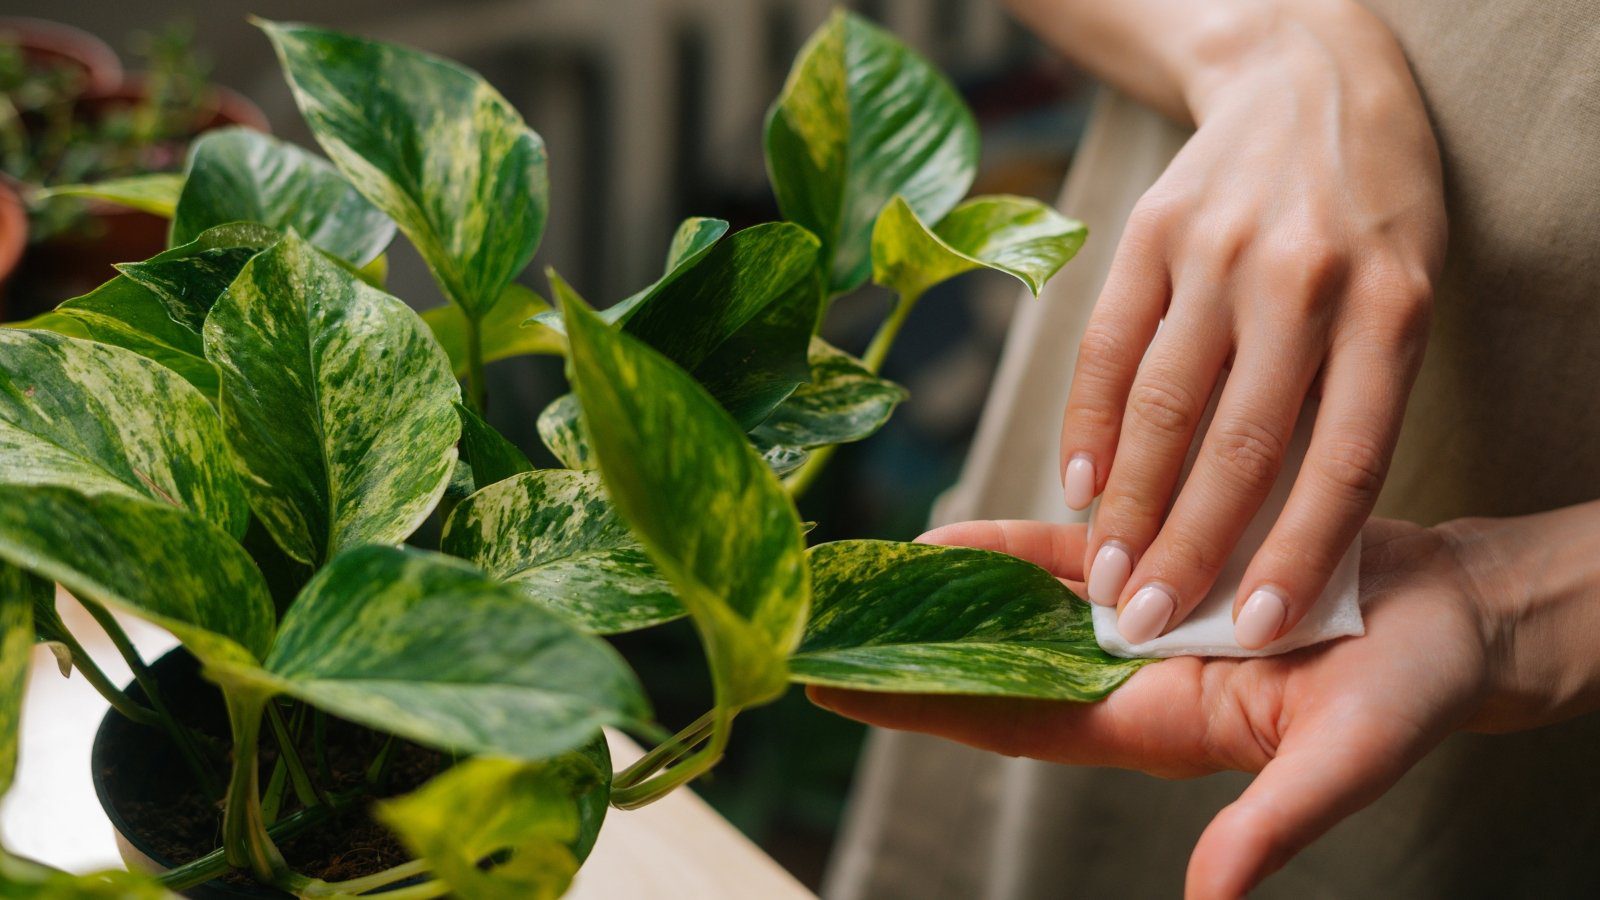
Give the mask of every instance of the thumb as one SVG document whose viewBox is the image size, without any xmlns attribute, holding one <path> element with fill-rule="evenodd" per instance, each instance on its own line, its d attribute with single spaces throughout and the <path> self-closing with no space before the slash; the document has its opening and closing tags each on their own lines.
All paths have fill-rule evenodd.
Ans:
<svg viewBox="0 0 1600 900">
<path fill-rule="evenodd" d="M 1243 794 L 1216 816 L 1203 833 L 1191 857 L 1187 873 L 1185 897 L 1191 900 L 1241 897 L 1343 819 L 1377 799 L 1415 762 L 1410 737 L 1365 716 L 1354 722 L 1349 716 L 1327 721 L 1285 740 L 1277 755 L 1263 769 Z"/>
</svg>

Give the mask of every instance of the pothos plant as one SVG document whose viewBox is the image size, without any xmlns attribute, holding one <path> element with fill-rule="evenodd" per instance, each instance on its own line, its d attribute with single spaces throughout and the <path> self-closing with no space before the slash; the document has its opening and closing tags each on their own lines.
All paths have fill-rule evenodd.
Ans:
<svg viewBox="0 0 1600 900">
<path fill-rule="evenodd" d="M 879 690 L 1097 700 L 1139 666 L 1097 649 L 1085 606 L 1045 570 L 995 552 L 864 540 L 807 545 L 793 497 L 813 480 L 835 446 L 871 435 L 906 395 L 877 373 L 901 326 L 927 288 L 971 269 L 1005 271 L 1035 291 L 1079 249 L 1085 229 L 1032 199 L 965 196 L 977 166 L 978 130 L 955 90 L 919 56 L 858 16 L 837 12 L 806 44 L 766 122 L 766 160 L 784 220 L 729 233 L 726 221 L 697 217 L 682 224 L 656 282 L 597 313 L 552 271 L 553 306 L 515 282 L 538 246 L 549 203 L 544 144 L 504 99 L 472 71 L 412 50 L 296 24 L 261 22 L 325 158 L 267 136 L 235 129 L 197 140 L 180 185 L 115 183 L 102 192 L 171 211 L 171 248 L 19 329 L 0 331 L 0 787 L 10 780 L 28 645 L 48 641 L 126 716 L 164 730 L 221 807 L 220 849 L 155 876 L 70 876 L 0 854 L 0 879 L 44 889 L 142 896 L 199 884 L 233 868 L 303 897 L 353 896 L 405 883 L 385 896 L 535 897 L 563 892 L 594 839 L 606 806 L 643 806 L 712 769 L 725 750 L 736 715 L 802 682 Z M 614 773 L 600 729 L 657 735 L 641 684 L 603 637 L 688 616 L 699 633 L 715 689 L 710 711 Z M 334 794 L 298 756 L 291 732 L 310 715 L 329 715 L 452 755 L 457 762 L 411 795 L 379 799 L 360 789 Z M 288 790 L 312 813 L 365 805 L 416 857 L 407 864 L 340 883 L 293 872 L 277 848 L 301 823 L 277 815 Z M 138 616 L 172 632 L 224 695 L 230 726 L 227 772 L 211 770 L 198 738 L 166 705 L 110 613 Z M 573 390 L 539 415 L 539 433 L 567 468 L 539 469 L 483 420 L 485 363 L 519 353 L 564 353 Z M 102 675 L 54 610 L 54 582 L 76 595 L 127 655 L 148 699 L 137 702 Z M 827 306 L 872 279 L 898 298 L 861 359 L 816 336 Z M 419 315 L 382 289 L 383 253 L 397 227 L 421 253 L 450 303 Z M 402 545 L 439 506 L 449 512 L 437 551 Z M 280 751 L 263 790 L 259 747 L 268 740 Z"/>
</svg>

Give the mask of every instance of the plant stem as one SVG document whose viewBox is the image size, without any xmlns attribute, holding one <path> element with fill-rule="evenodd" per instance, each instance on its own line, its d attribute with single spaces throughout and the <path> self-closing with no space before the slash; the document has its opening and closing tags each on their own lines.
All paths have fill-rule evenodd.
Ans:
<svg viewBox="0 0 1600 900">
<path fill-rule="evenodd" d="M 404 887 L 384 892 L 380 896 L 385 900 L 430 900 L 448 895 L 451 891 L 450 886 L 441 880 L 432 880 L 421 884 Z"/>
<path fill-rule="evenodd" d="M 878 374 L 910 313 L 920 298 L 920 294 L 905 294 L 896 298 L 893 306 L 873 336 L 862 358 L 865 369 L 874 374 Z M 791 497 L 799 498 L 816 482 L 836 451 L 837 443 L 814 449 L 801 467 L 784 479 L 784 484 Z"/>
<path fill-rule="evenodd" d="M 722 757 L 727 745 L 731 717 L 725 709 L 718 707 L 689 726 L 672 741 L 657 748 L 613 779 L 611 805 L 619 809 L 635 809 L 654 802 L 713 768 Z M 680 762 L 683 752 L 709 736 L 709 741 L 700 751 Z"/>
<path fill-rule="evenodd" d="M 306 829 L 322 822 L 368 796 L 369 792 L 363 789 L 355 789 L 332 795 L 330 805 L 299 810 L 267 828 L 267 833 L 275 840 L 288 840 Z M 215 879 L 229 870 L 225 849 L 219 848 L 207 854 L 156 876 L 163 886 L 173 890 L 182 890 Z"/>
<path fill-rule="evenodd" d="M 467 406 L 481 416 L 485 415 L 487 402 L 481 320 L 469 314 L 465 318 L 466 323 L 467 375 Z"/>
<path fill-rule="evenodd" d="M 160 726 L 162 722 L 158 714 L 153 710 L 129 698 L 124 691 L 114 684 L 71 633 L 63 633 L 56 638 L 66 646 L 71 654 L 74 666 L 83 674 L 86 681 L 123 716 L 136 723 L 148 726 Z"/>
<path fill-rule="evenodd" d="M 261 881 L 274 884 L 288 872 L 288 868 L 265 826 L 260 803 L 258 767 L 258 744 L 263 709 L 269 698 L 253 693 L 228 691 L 224 693 L 230 720 L 233 742 L 233 762 L 223 821 L 223 847 L 228 864 L 238 868 L 247 868 Z"/>
<path fill-rule="evenodd" d="M 327 751 L 327 714 L 320 710 L 312 710 L 314 758 L 319 777 L 329 784 L 334 780 L 328 758 Z"/>
<path fill-rule="evenodd" d="M 320 897 L 345 896 L 361 894 L 427 873 L 431 867 L 423 860 L 412 860 L 373 874 L 343 881 L 327 882 L 315 879 L 300 887 L 300 897 Z M 385 892 L 382 896 L 386 898 L 392 896 L 392 892 Z"/>
<path fill-rule="evenodd" d="M 280 752 L 280 761 L 285 764 L 297 797 L 303 806 L 312 806 L 327 803 L 327 798 L 320 788 L 313 783 L 301 759 L 293 738 L 283 720 L 275 702 L 269 701 L 266 706 L 266 713 Z"/>
<path fill-rule="evenodd" d="M 207 764 L 192 733 L 175 718 L 164 703 L 154 679 L 129 637 L 105 606 L 83 601 L 82 605 L 103 629 L 125 661 L 163 727 L 173 741 L 204 794 L 212 800 L 220 796 L 220 786 L 215 775 Z"/>
<path fill-rule="evenodd" d="M 895 303 L 875 334 L 862 358 L 865 368 L 874 374 L 879 373 L 887 355 L 905 322 L 920 297 L 920 294 L 907 294 L 896 298 Z"/>
</svg>

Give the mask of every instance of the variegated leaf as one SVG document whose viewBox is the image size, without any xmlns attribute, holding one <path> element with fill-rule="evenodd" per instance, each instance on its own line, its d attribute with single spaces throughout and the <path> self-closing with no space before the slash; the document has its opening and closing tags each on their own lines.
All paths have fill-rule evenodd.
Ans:
<svg viewBox="0 0 1600 900">
<path fill-rule="evenodd" d="M 870 373 L 859 360 L 817 338 L 813 338 L 810 349 L 810 382 L 802 385 L 750 434 L 753 441 L 770 452 L 785 447 L 801 450 L 861 440 L 876 432 L 889 418 L 896 407 L 907 395 L 903 387 Z"/>
<path fill-rule="evenodd" d="M 214 227 L 187 243 L 141 262 L 117 264 L 121 274 L 154 292 L 174 321 L 195 332 L 199 332 L 212 305 L 250 259 L 279 240 L 280 233 L 262 225 L 243 221 Z"/>
<path fill-rule="evenodd" d="M 1010 196 L 984 196 L 961 203 L 930 230 L 902 197 L 895 197 L 879 216 L 872 237 L 873 281 L 895 291 L 904 300 L 913 300 L 935 284 L 970 270 L 986 267 L 1015 276 L 1036 296 L 1047 280 L 1077 253 L 1088 233 L 1084 225 L 1033 199 Z"/>
<path fill-rule="evenodd" d="M 596 633 L 609 634 L 649 627 L 683 616 L 684 610 L 611 503 L 595 473 L 559 469 L 526 472 L 481 489 L 460 504 L 445 527 L 440 549 L 473 562 L 496 578 L 508 582 L 533 601 L 558 611 Z"/>
<path fill-rule="evenodd" d="M 803 628 L 810 590 L 799 519 L 786 492 L 736 424 L 688 374 L 642 342 L 603 323 L 556 275 L 551 278 L 566 319 L 569 344 L 569 374 L 579 397 L 591 450 L 610 497 L 690 613 L 706 648 L 723 724 L 739 708 L 772 699 L 784 690 L 786 658 Z"/>
<path fill-rule="evenodd" d="M 729 222 L 720 219 L 701 217 L 691 217 L 680 224 L 670 244 L 663 275 L 649 286 L 597 313 L 605 321 L 613 324 L 625 321 L 640 304 L 695 264 L 719 241 L 729 228 Z M 564 324 L 559 310 L 548 309 L 535 315 L 528 322 L 544 325 L 559 334 L 564 334 Z"/>
<path fill-rule="evenodd" d="M 16 765 L 21 712 L 35 635 L 33 616 L 35 608 L 53 599 L 54 585 L 6 562 L 0 562 L 0 797 L 11 787 Z"/>
<path fill-rule="evenodd" d="M 548 304 L 533 291 L 514 282 L 503 291 L 500 298 L 483 317 L 480 323 L 483 359 L 487 363 L 522 355 L 539 354 L 558 355 L 564 352 L 564 341 L 561 335 L 538 321 L 535 314 L 549 309 Z M 468 375 L 467 322 L 465 314 L 454 303 L 427 309 L 420 315 L 448 356 L 456 376 L 461 379 Z"/>
<path fill-rule="evenodd" d="M 760 421 L 808 375 L 804 355 L 820 311 L 821 292 L 813 277 L 818 243 L 813 235 L 790 223 L 772 223 L 750 227 L 724 239 L 640 303 L 621 327 L 694 375 L 746 428 Z"/>
<path fill-rule="evenodd" d="M 582 432 L 581 421 L 581 411 L 576 393 L 569 393 L 559 397 L 545 408 L 538 417 L 536 427 L 542 441 L 548 450 L 567 468 L 581 470 L 594 468 L 594 464 L 590 457 L 587 439 Z"/>
<path fill-rule="evenodd" d="M 546 223 L 548 190 L 545 147 L 512 106 L 480 76 L 452 62 L 406 48 L 296 24 L 262 23 L 278 54 L 299 107 L 318 142 L 354 186 L 395 221 L 420 252 L 448 296 L 473 318 L 482 317 L 533 256 Z"/>
<path fill-rule="evenodd" d="M 220 404 L 228 442 L 240 464 L 253 509 L 286 552 L 298 561 L 319 564 L 348 546 L 402 541 L 422 522 L 444 491 L 455 463 L 460 424 L 454 406 L 460 394 L 445 357 L 418 317 L 402 302 L 363 283 L 290 232 L 278 245 L 251 260 L 212 311 L 205 328 L 205 351 L 219 371 L 223 388 Z"/>
<path fill-rule="evenodd" d="M 71 874 L 11 855 L 0 849 L 0 897 L 34 900 L 180 900 L 178 895 L 171 893 L 145 875 L 128 871 L 115 870 L 85 874 Z"/>
<path fill-rule="evenodd" d="M 314 246 L 360 267 L 379 257 L 394 236 L 395 224 L 361 195 L 327 161 L 292 144 L 248 128 L 231 128 L 206 132 L 191 145 L 185 183 L 173 216 L 170 239 L 173 245 L 187 244 L 212 227 L 234 222 L 256 222 L 276 230 L 293 229 Z"/>
<path fill-rule="evenodd" d="M 847 541 L 817 545 L 808 552 L 814 584 L 814 603 L 804 639 L 790 664 L 795 681 L 874 691 L 1005 696 L 1088 701 L 1106 696 L 1148 660 L 1119 659 L 1102 652 L 1095 641 L 1088 606 L 1048 572 L 1028 562 L 993 551 L 879 541 Z"/>
<path fill-rule="evenodd" d="M 149 213 L 164 218 L 172 218 L 185 180 L 183 174 L 169 173 L 150 173 L 86 184 L 57 185 L 38 192 L 35 197 L 40 200 L 58 197 L 68 197 L 97 200 Z"/>
<path fill-rule="evenodd" d="M 608 754 L 597 759 L 580 751 L 547 761 L 531 763 L 502 758 L 480 757 L 459 763 L 412 794 L 380 804 L 377 814 L 456 896 L 496 900 L 553 900 L 563 895 L 582 861 L 581 844 L 586 837 L 585 807 L 603 810 L 611 774 Z"/>
<path fill-rule="evenodd" d="M 152 360 L 177 373 L 212 401 L 219 391 L 216 371 L 205 358 L 199 334 L 173 321 L 159 295 L 124 275 L 119 275 L 87 294 L 63 302 L 54 310 L 13 326 L 54 332 L 62 335 L 92 340 L 126 349 Z"/>
<path fill-rule="evenodd" d="M 459 403 L 455 406 L 462 422 L 461 455 L 470 467 L 473 483 L 478 487 L 487 487 L 519 473 L 531 471 L 534 466 L 520 450 L 469 408 Z"/>
<path fill-rule="evenodd" d="M 854 289 L 871 271 L 869 248 L 872 226 L 884 204 L 898 193 L 925 219 L 938 220 L 963 197 L 976 174 L 979 133 L 974 119 L 953 87 L 928 63 L 889 34 L 856 15 L 839 10 L 807 41 L 767 119 L 765 156 L 773 188 L 785 218 L 807 228 L 823 240 L 822 258 L 832 294 Z"/>
<path fill-rule="evenodd" d="M 608 645 L 462 561 L 438 554 L 396 547 L 365 546 L 342 553 L 316 575 L 284 616 L 278 637 L 263 668 L 238 666 L 217 670 L 218 680 L 237 690 L 286 693 L 336 715 L 445 750 L 538 760 L 585 745 L 606 725 L 633 725 L 648 718 L 648 708 L 632 672 Z"/>
<path fill-rule="evenodd" d="M 246 660 L 264 655 L 272 637 L 275 613 L 261 574 L 239 543 L 216 526 L 184 510 L 117 493 L 88 495 L 60 486 L 0 485 L 0 559 L 60 584 L 81 599 L 142 617 L 174 633 L 189 649 L 207 663 Z"/>
<path fill-rule="evenodd" d="M 244 491 L 232 467 L 217 414 L 204 397 L 175 373 L 127 350 L 40 331 L 0 329 L 0 483 L 19 485 L 58 485 L 85 494 L 114 493 L 189 510 L 237 536 L 243 533 L 248 514 Z"/>
</svg>

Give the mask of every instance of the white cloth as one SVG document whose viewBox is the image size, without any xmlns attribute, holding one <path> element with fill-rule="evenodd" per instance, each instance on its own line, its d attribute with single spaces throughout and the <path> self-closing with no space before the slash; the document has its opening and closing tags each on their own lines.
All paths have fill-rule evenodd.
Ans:
<svg viewBox="0 0 1600 900">
<path fill-rule="evenodd" d="M 1207 597 L 1181 624 L 1155 639 L 1136 645 L 1127 643 L 1116 627 L 1116 608 L 1094 605 L 1093 618 L 1096 638 L 1102 649 L 1115 656 L 1162 658 L 1178 656 L 1254 657 L 1283 653 L 1336 638 L 1364 634 L 1364 627 L 1358 600 L 1359 540 L 1346 551 L 1319 600 L 1293 630 L 1260 650 L 1245 650 L 1235 642 L 1232 609 L 1246 569 L 1284 507 L 1308 447 L 1316 406 L 1305 407 L 1287 451 L 1286 460 L 1269 495 L 1248 526 Z M 1215 397 L 1198 433 L 1204 435 L 1217 401 Z M 1189 466 L 1196 453 L 1191 450 Z"/>
</svg>

